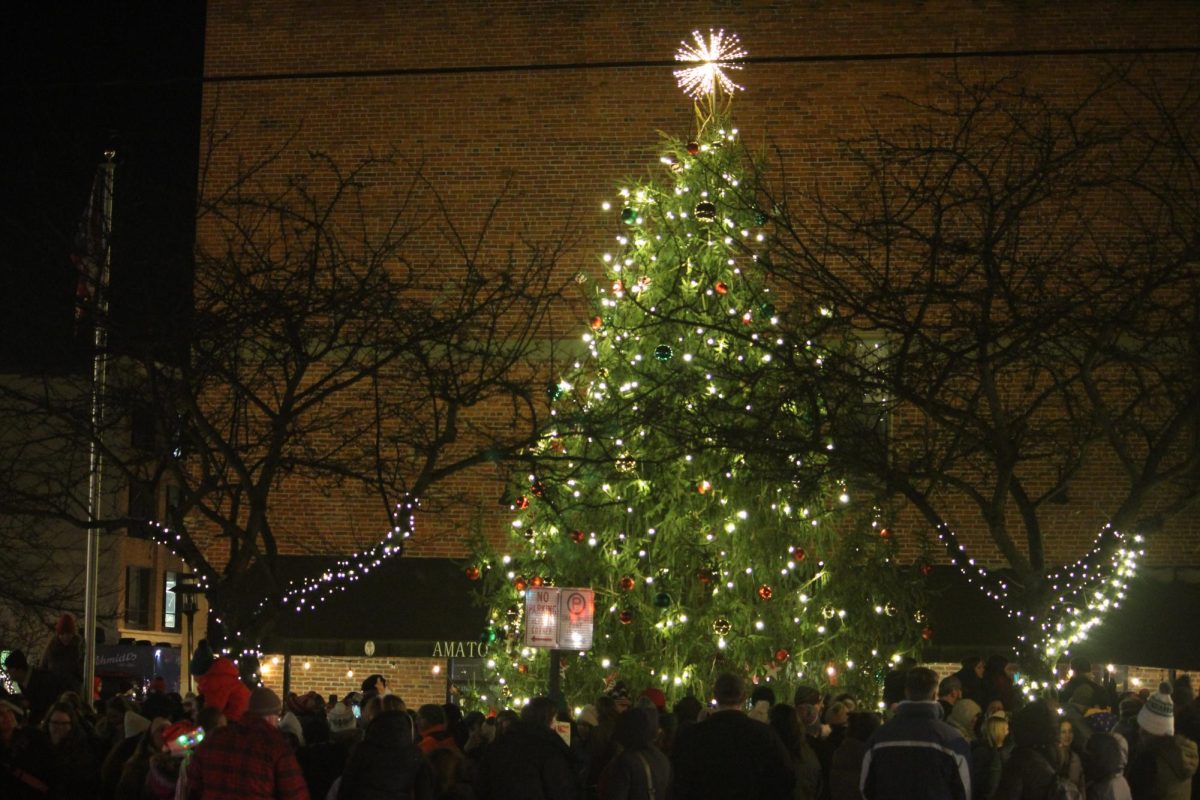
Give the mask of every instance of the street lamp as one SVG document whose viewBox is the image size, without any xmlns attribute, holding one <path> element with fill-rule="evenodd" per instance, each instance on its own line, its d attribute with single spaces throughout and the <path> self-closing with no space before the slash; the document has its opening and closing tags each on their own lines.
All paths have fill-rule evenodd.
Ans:
<svg viewBox="0 0 1200 800">
<path fill-rule="evenodd" d="M 194 616 L 199 606 L 199 596 L 205 592 L 204 588 L 195 582 L 196 575 L 188 573 L 179 575 L 177 582 L 172 591 L 176 594 L 178 610 L 183 613 L 187 620 L 187 648 L 183 656 L 184 660 L 191 659 L 193 647 Z M 188 691 L 192 690 L 192 674 L 189 666 L 188 673 Z"/>
</svg>

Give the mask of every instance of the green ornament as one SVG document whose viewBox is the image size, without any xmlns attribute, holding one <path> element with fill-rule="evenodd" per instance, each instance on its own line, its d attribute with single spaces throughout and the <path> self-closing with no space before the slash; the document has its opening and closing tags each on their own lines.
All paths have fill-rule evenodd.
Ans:
<svg viewBox="0 0 1200 800">
<path fill-rule="evenodd" d="M 563 389 L 560 383 L 554 382 L 548 384 L 546 390 L 546 394 L 551 401 L 555 401 L 561 398 L 563 394 Z"/>
<path fill-rule="evenodd" d="M 773 303 L 765 302 L 759 305 L 759 309 L 762 314 L 767 317 L 774 317 L 776 309 Z"/>
<path fill-rule="evenodd" d="M 490 627 L 481 633 L 479 638 L 480 642 L 485 645 L 494 643 L 497 639 L 497 632 L 495 628 Z"/>
<path fill-rule="evenodd" d="M 756 225 L 763 225 L 767 222 L 768 218 L 766 214 L 760 210 L 755 212 L 754 217 L 754 221 Z"/>
<path fill-rule="evenodd" d="M 673 355 L 673 350 L 668 344 L 661 344 L 656 347 L 654 352 L 655 358 L 661 362 L 669 361 Z"/>
<path fill-rule="evenodd" d="M 632 224 L 637 221 L 638 213 L 636 209 L 632 207 L 625 207 L 621 213 L 621 220 L 627 224 Z"/>
<path fill-rule="evenodd" d="M 660 592 L 655 595 L 653 602 L 656 607 L 662 609 L 668 608 L 672 603 L 672 598 L 667 592 Z"/>
</svg>

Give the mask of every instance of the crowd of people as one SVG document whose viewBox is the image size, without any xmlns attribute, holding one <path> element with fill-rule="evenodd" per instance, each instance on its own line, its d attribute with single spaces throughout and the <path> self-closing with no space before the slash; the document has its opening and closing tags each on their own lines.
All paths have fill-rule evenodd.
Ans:
<svg viewBox="0 0 1200 800">
<path fill-rule="evenodd" d="M 967 659 L 958 672 L 941 678 L 926 666 L 906 665 L 886 677 L 882 704 L 803 685 L 781 700 L 770 685 L 747 686 L 735 673 L 717 676 L 708 699 L 686 696 L 670 706 L 659 688 L 637 691 L 618 681 L 574 714 L 560 698 L 536 697 L 519 709 L 464 714 L 456 704 L 408 706 L 383 675 L 372 675 L 345 696 L 300 695 L 244 686 L 232 662 L 220 656 L 199 665 L 198 696 L 171 694 L 156 680 L 139 699 L 117 694 L 95 709 L 70 690 L 48 700 L 35 684 L 49 682 L 15 650 L 3 666 L 20 691 L 0 697 L 0 798 L 80 798 L 105 800 L 267 798 L 462 800 L 768 798 L 786 800 L 1197 800 L 1197 738 L 1200 734 L 1200 709 L 1187 676 L 1151 691 L 1118 693 L 1112 680 L 1096 680 L 1088 663 L 1078 660 L 1057 699 L 1024 702 L 1002 660 Z"/>
</svg>

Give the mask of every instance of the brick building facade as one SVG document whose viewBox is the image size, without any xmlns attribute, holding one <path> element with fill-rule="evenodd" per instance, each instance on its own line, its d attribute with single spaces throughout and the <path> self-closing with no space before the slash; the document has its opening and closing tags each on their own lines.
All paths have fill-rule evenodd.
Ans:
<svg viewBox="0 0 1200 800">
<path fill-rule="evenodd" d="M 462 0 L 417 3 L 209 0 L 205 53 L 204 125 L 230 135 L 213 155 L 210 183 L 233 178 L 238 158 L 266 151 L 293 135 L 296 158 L 311 148 L 345 159 L 391 150 L 422 164 L 459 219 L 477 218 L 508 185 L 517 197 L 503 209 L 502 227 L 537 240 L 578 219 L 580 240 L 563 267 L 595 274 L 609 233 L 595 210 L 624 176 L 643 174 L 657 159 L 657 130 L 684 136 L 694 127 L 692 106 L 676 88 L 669 62 L 680 41 L 694 29 L 724 28 L 738 32 L 753 61 L 734 77 L 747 88 L 735 99 L 735 117 L 747 142 L 774 149 L 796 179 L 838 190 L 837 140 L 897 125 L 906 113 L 896 96 L 926 96 L 951 67 L 986 76 L 1021 70 L 1052 91 L 1070 92 L 1089 84 L 1103 63 L 1137 55 L 1164 72 L 1185 68 L 1200 33 L 1200 18 L 1189 3 L 947 1 L 908 4 L 747 0 L 640 4 L 505 0 L 482 5 Z M 274 525 L 285 553 L 347 552 L 371 541 L 388 526 L 373 498 L 315 495 L 298 486 L 284 486 Z M 473 523 L 498 538 L 508 521 L 498 504 L 503 476 L 495 468 L 481 468 L 444 489 L 453 502 L 445 513 L 419 517 L 407 554 L 416 557 L 463 557 Z M 1102 523 L 1113 487 L 1099 464 L 1060 509 L 1047 556 L 1064 562 L 1078 557 Z M 1150 542 L 1147 564 L 1162 567 L 1200 563 L 1200 531 L 1180 519 Z M 292 689 L 345 690 L 344 673 L 370 668 L 358 662 L 319 664 L 292 656 Z M 430 662 L 378 662 L 412 687 L 410 702 L 441 697 Z M 996 553 L 984 531 L 972 530 L 962 508 L 963 542 L 986 561 Z M 923 524 L 913 516 L 899 526 L 902 549 L 914 554 Z M 559 329 L 574 337 L 582 308 L 564 308 Z M 276 167 L 280 176 L 298 165 L 285 159 Z"/>
</svg>

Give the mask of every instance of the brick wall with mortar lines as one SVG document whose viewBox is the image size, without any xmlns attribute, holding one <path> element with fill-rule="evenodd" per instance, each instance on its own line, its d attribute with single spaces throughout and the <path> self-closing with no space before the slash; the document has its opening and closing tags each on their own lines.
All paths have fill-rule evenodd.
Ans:
<svg viewBox="0 0 1200 800">
<path fill-rule="evenodd" d="M 216 0 L 208 6 L 205 113 L 218 115 L 217 129 L 237 121 L 235 133 L 213 161 L 217 175 L 231 176 L 236 155 L 262 151 L 296 130 L 298 151 L 313 147 L 347 159 L 387 147 L 419 160 L 462 220 L 478 217 L 509 179 L 520 203 L 501 219 L 500 229 L 546 238 L 577 213 L 581 238 L 563 268 L 598 274 L 598 254 L 610 247 L 611 221 L 593 212 L 625 175 L 642 175 L 655 164 L 658 129 L 685 137 L 693 128 L 692 111 L 663 64 L 591 69 L 586 64 L 667 60 L 691 28 L 725 27 L 739 32 L 752 55 L 764 59 L 735 76 L 748 88 L 735 103 L 739 127 L 751 143 L 776 146 L 790 170 L 832 192 L 846 185 L 834 143 L 838 138 L 896 126 L 908 112 L 891 96 L 927 93 L 949 60 L 908 59 L 785 63 L 769 57 L 1192 45 L 1200 23 L 1184 4 L 1140 4 L 931 2 L 899 12 L 889 3 L 697 2 L 674 6 L 611 7 L 600 3 L 491 3 L 486 16 L 464 3 L 330 5 L 296 0 L 258 9 L 233 0 Z M 316 552 L 365 541 L 388 526 L 375 499 L 320 496 L 285 485 L 275 514 L 284 515 L 285 551 Z M 496 468 L 480 469 L 456 478 L 445 490 L 449 506 L 419 519 L 410 554 L 462 556 L 471 522 L 481 518 L 489 536 L 501 536 L 509 519 L 496 502 L 503 488 Z M 1050 540 L 1051 557 L 1074 558 L 1094 534 L 1112 485 L 1100 464 L 1093 479 L 1079 485 Z M 1052 90 L 1085 86 L 1096 74 L 1097 62 L 1086 57 L 962 59 L 962 70 L 996 75 L 1024 66 Z M 1200 558 L 1200 538 L 1178 521 L 1170 534 L 1151 541 L 1150 563 L 1175 563 Z M 557 68 L 374 76 L 286 77 L 289 73 L 527 65 Z M 992 551 L 966 505 L 950 501 L 946 515 L 985 562 Z M 897 527 L 904 558 L 914 556 L 924 521 L 906 513 Z M 558 327 L 574 336 L 585 318 L 580 307 L 565 307 Z M 418 237 L 415 245 L 446 259 L 437 239 Z M 230 75 L 263 77 L 259 80 L 217 81 Z M 276 170 L 281 175 L 296 164 L 285 159 Z"/>
<path fill-rule="evenodd" d="M 446 659 L 428 658 L 360 658 L 293 655 L 291 659 L 290 691 L 300 695 L 314 690 L 324 697 L 334 694 L 341 698 L 351 691 L 360 691 L 362 680 L 372 674 L 382 674 L 388 682 L 389 691 L 401 697 L 411 709 L 427 703 L 443 704 L 446 699 L 446 672 L 448 665 Z M 281 693 L 283 689 L 284 657 L 278 654 L 267 654 L 261 662 L 267 667 L 262 676 L 264 684 Z"/>
</svg>

